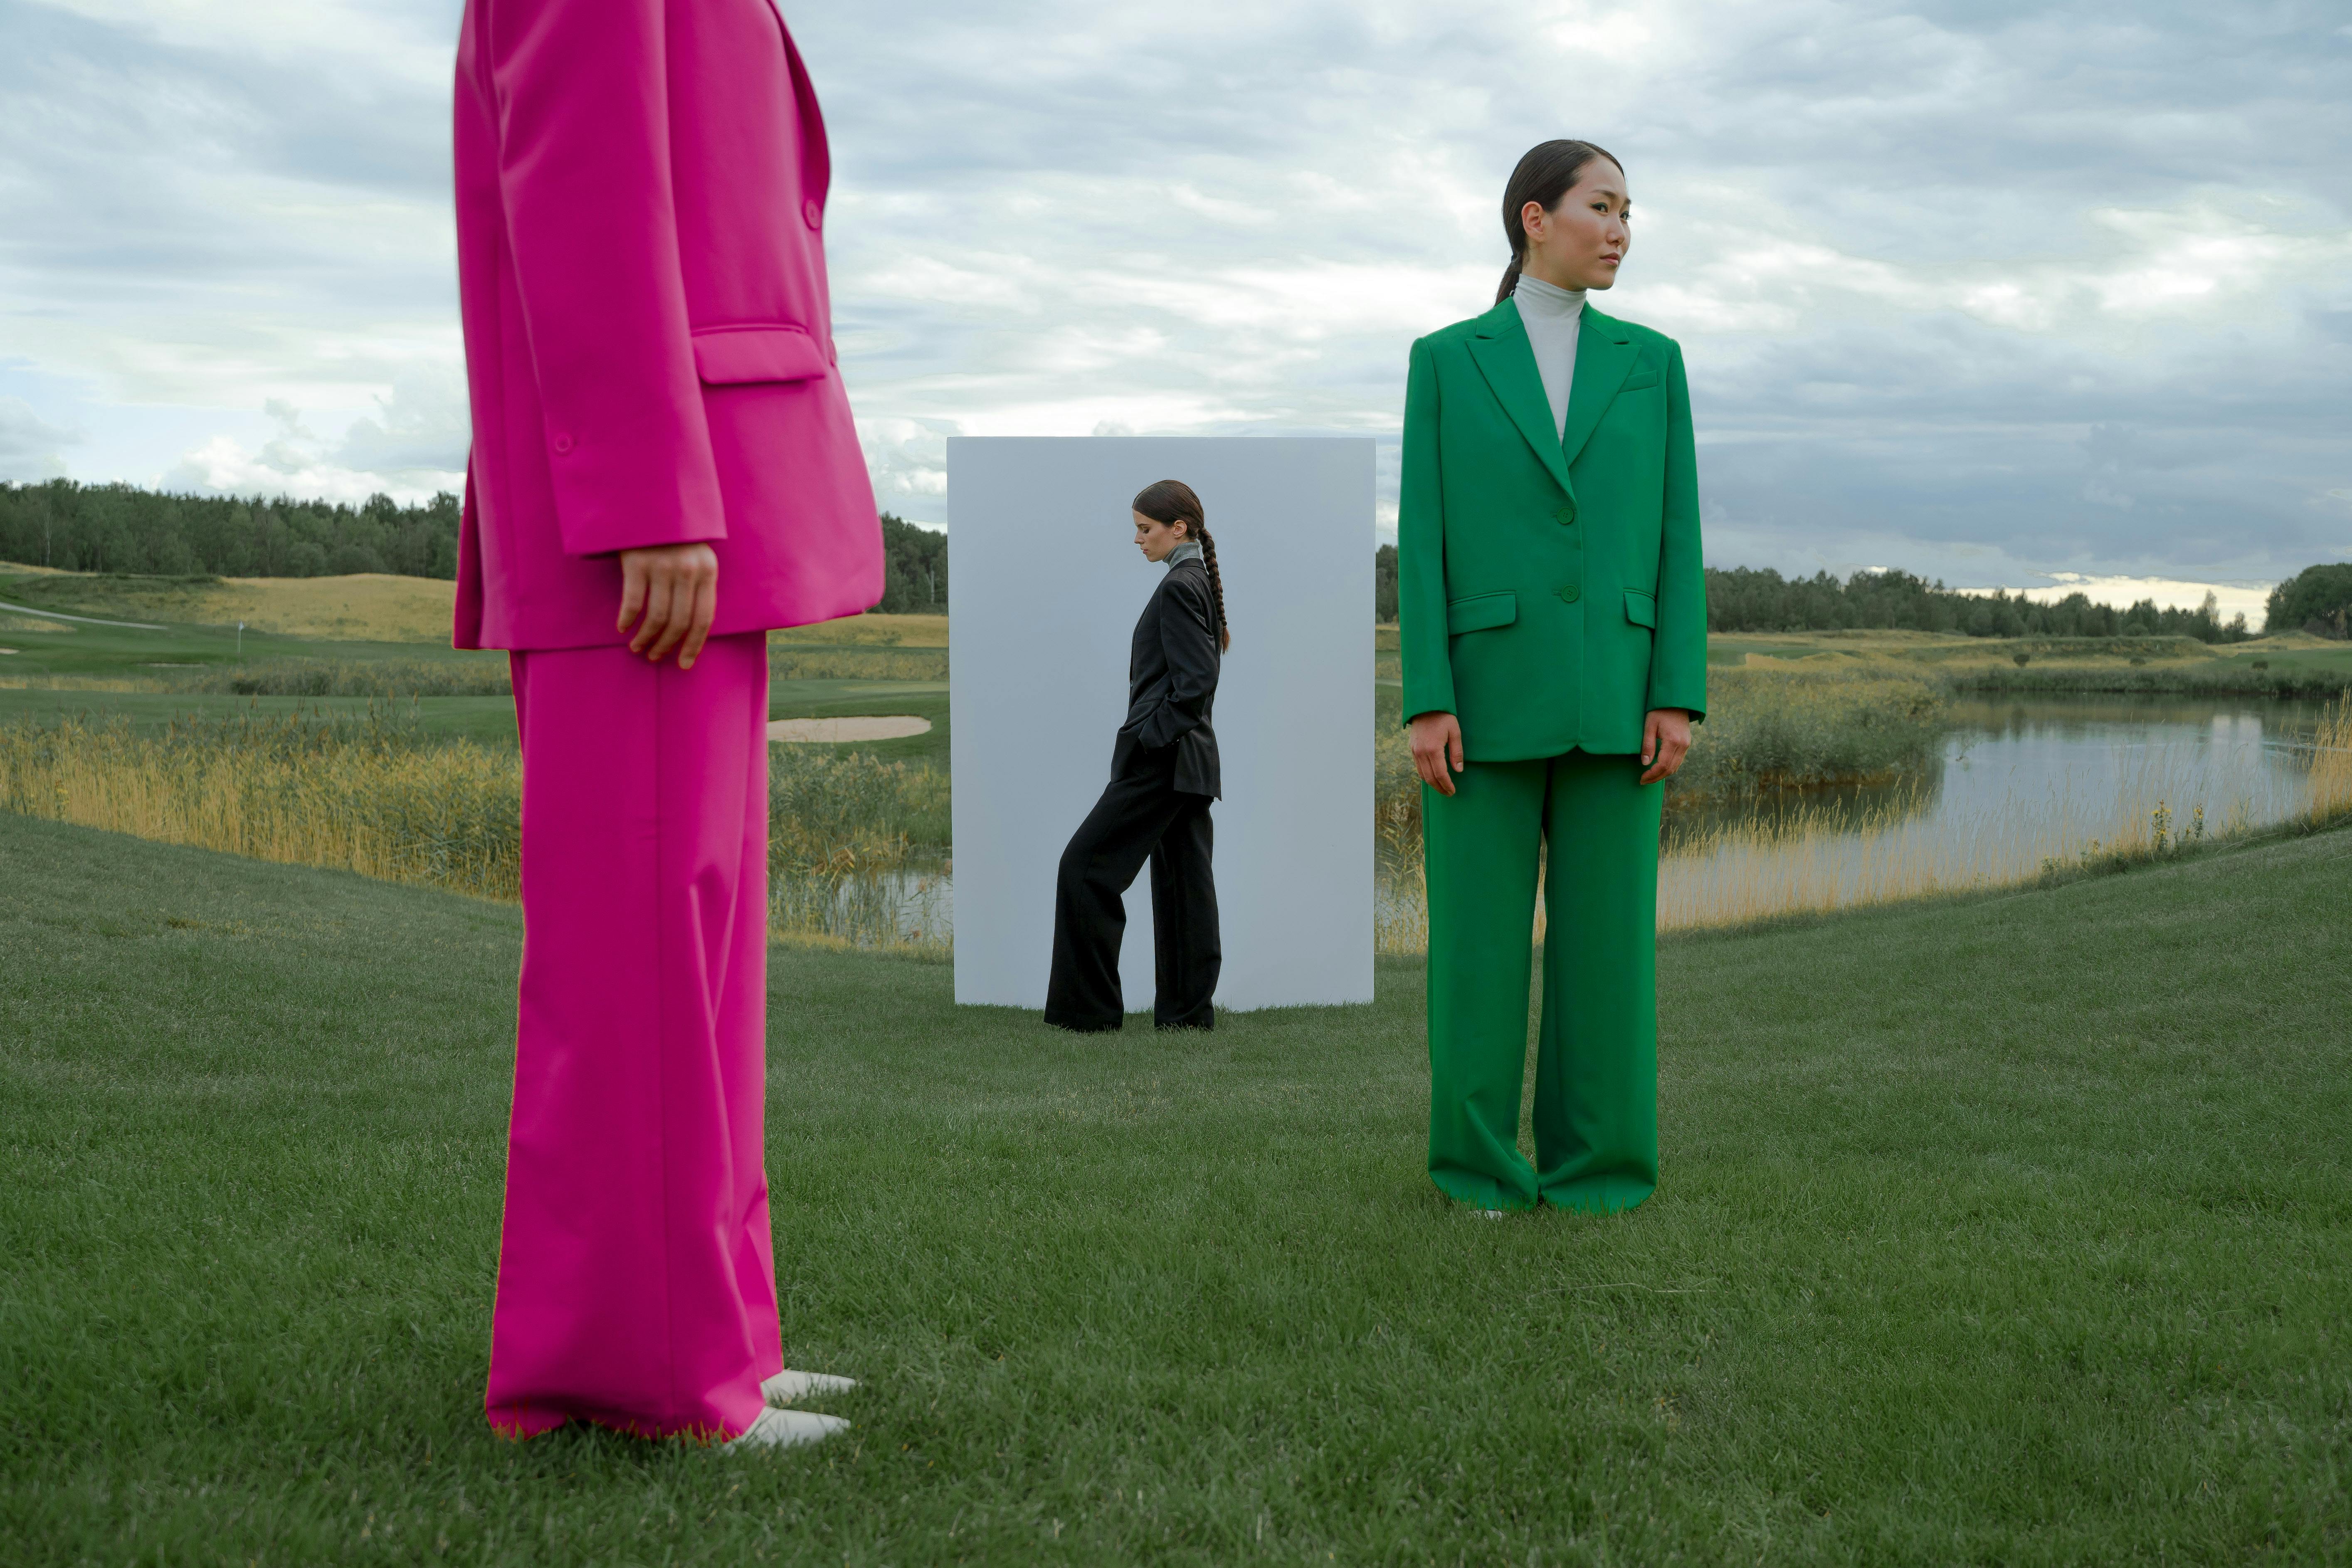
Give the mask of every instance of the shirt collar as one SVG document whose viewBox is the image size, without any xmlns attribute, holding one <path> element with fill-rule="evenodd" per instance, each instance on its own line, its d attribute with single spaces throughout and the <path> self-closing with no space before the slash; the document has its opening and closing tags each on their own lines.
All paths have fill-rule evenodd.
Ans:
<svg viewBox="0 0 2352 1568">
<path fill-rule="evenodd" d="M 1572 318 L 1580 313 L 1586 301 L 1588 291 L 1581 289 L 1563 289 L 1542 280 L 1523 275 L 1515 285 L 1514 297 L 1523 308 L 1531 308 L 1545 316 Z"/>
</svg>

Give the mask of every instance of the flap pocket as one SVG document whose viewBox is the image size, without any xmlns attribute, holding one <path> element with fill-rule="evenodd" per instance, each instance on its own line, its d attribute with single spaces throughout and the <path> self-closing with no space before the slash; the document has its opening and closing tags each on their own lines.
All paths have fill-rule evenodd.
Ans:
<svg viewBox="0 0 2352 1568">
<path fill-rule="evenodd" d="M 1656 610 L 1654 597 L 1649 594 L 1629 589 L 1624 592 L 1625 615 L 1630 622 L 1654 630 L 1656 626 Z"/>
<path fill-rule="evenodd" d="M 693 331 L 692 346 L 698 377 L 708 385 L 798 381 L 824 376 L 829 365 L 824 351 L 807 331 L 797 326 L 764 323 L 699 328 Z"/>
<path fill-rule="evenodd" d="M 1500 592 L 1465 597 L 1449 602 L 1447 607 L 1447 629 L 1450 636 L 1508 626 L 1517 619 L 1517 599 L 1515 592 Z"/>
<path fill-rule="evenodd" d="M 1621 385 L 1621 392 L 1636 391 L 1659 385 L 1659 374 L 1654 370 L 1637 371 Z"/>
</svg>

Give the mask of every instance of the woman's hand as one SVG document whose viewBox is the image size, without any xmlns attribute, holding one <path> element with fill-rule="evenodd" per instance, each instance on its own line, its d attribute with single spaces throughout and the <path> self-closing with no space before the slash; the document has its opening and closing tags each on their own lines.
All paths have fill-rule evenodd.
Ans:
<svg viewBox="0 0 2352 1568">
<path fill-rule="evenodd" d="M 1465 767 L 1461 730 L 1454 713 L 1435 710 L 1417 715 L 1411 721 L 1409 731 L 1411 748 L 1418 774 L 1428 784 L 1448 797 L 1456 793 L 1452 775 Z"/>
<path fill-rule="evenodd" d="M 715 617 L 718 559 L 710 545 L 699 542 L 621 551 L 624 587 L 615 630 L 625 632 L 637 624 L 628 648 L 657 664 L 676 647 L 679 669 L 689 669 L 698 656 Z"/>
<path fill-rule="evenodd" d="M 1647 712 L 1641 760 L 1646 769 L 1638 781 L 1644 785 L 1672 775 L 1680 767 L 1691 744 L 1691 722 L 1688 711 L 1681 709 L 1659 709 Z"/>
</svg>

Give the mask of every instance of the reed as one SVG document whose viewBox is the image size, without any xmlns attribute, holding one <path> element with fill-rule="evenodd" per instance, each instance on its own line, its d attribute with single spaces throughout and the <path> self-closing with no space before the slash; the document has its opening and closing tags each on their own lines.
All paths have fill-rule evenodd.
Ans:
<svg viewBox="0 0 2352 1568">
<path fill-rule="evenodd" d="M 779 939 L 839 945 L 947 952 L 952 945 L 951 906 L 944 858 L 932 845 L 942 840 L 950 805 L 947 781 L 932 772 L 855 752 L 838 754 L 812 748 L 784 747 L 771 752 L 770 808 L 771 930 Z"/>
<path fill-rule="evenodd" d="M 1888 783 L 1923 771 L 1948 725 L 1948 705 L 1938 686 L 1921 677 L 1876 671 L 1759 672 L 1731 670 L 1710 674 L 1712 706 L 1705 721 L 1694 727 L 1692 751 L 1666 788 L 1669 813 L 1710 804 L 1836 787 Z M 1383 719 L 1376 734 L 1376 819 L 1383 850 L 1393 858 L 1417 853 L 1421 790 L 1404 729 Z"/>
<path fill-rule="evenodd" d="M 1799 797 L 1782 811 L 1685 826 L 1669 819 L 1661 847 L 1658 922 L 1661 931 L 1726 927 L 1785 916 L 1982 890 L 2123 868 L 2284 826 L 2318 829 L 2352 817 L 2352 697 L 2325 710 L 2310 740 L 2307 772 L 2276 794 L 2222 804 L 2203 799 L 2199 780 L 2175 761 L 2150 762 L 2105 797 L 2063 797 L 2030 818 L 1992 814 L 1958 826 L 1927 821 L 1924 791 L 1906 789 L 1856 814 L 1837 803 Z M 1376 932 L 1381 952 L 1424 952 L 1428 927 L 1415 831 L 1412 854 L 1383 848 Z M 1539 896 L 1532 931 L 1538 941 L 1544 929 Z"/>
<path fill-rule="evenodd" d="M 372 706 L 365 713 L 205 716 L 176 720 L 159 734 L 136 734 L 127 721 L 80 718 L 0 726 L 0 809 L 268 860 L 340 869 L 509 901 L 519 896 L 520 763 L 515 752 L 427 737 L 411 718 Z M 786 748 L 772 753 L 770 862 L 772 935 L 834 945 L 942 950 L 950 942 L 943 858 L 921 837 L 947 818 L 947 783 L 926 768 Z"/>
<path fill-rule="evenodd" d="M 1692 751 L 1668 786 L 1669 808 L 1787 792 L 1886 782 L 1917 772 L 1935 752 L 1947 727 L 1947 702 L 1939 688 L 1922 677 L 1871 671 L 1792 672 L 1731 670 L 1710 672 L 1710 713 L 1694 731 Z"/>
<path fill-rule="evenodd" d="M 2173 695 L 2193 698 L 2255 696 L 2281 699 L 2333 698 L 2352 693 L 2352 671 L 2314 668 L 2255 668 L 2251 658 L 2237 657 L 2165 666 L 2032 664 L 2017 668 L 1999 667 L 1951 670 L 1945 677 L 1953 690 L 1975 694 L 2005 695 L 2084 693 Z"/>
<path fill-rule="evenodd" d="M 175 720 L 163 734 L 136 735 L 127 721 L 70 718 L 53 725 L 22 722 L 0 730 L 0 807 L 159 840 L 289 863 L 331 868 L 491 898 L 516 897 L 520 777 L 514 758 L 468 745 L 426 745 L 410 722 L 373 709 L 355 717 L 237 715 Z"/>
</svg>

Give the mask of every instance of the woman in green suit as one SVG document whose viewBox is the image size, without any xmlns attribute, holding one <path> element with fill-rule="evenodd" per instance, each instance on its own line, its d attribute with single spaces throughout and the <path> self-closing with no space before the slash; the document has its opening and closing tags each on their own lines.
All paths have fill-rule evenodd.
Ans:
<svg viewBox="0 0 2352 1568">
<path fill-rule="evenodd" d="M 1491 310 L 1420 339 L 1411 349 L 1399 523 L 1404 710 L 1422 780 L 1430 924 L 1431 1178 L 1446 1195 L 1491 1214 L 1549 1205 L 1603 1213 L 1639 1205 L 1657 1184 L 1654 931 L 1662 781 L 1678 767 L 1706 704 L 1706 618 L 1693 438 L 1682 354 L 1672 339 L 1588 307 L 1587 291 L 1612 288 L 1630 244 L 1628 181 L 1614 157 L 1586 142 L 1553 141 L 1531 149 L 1510 176 L 1502 215 L 1514 256 Z M 1547 852 L 1545 951 L 1530 1165 L 1517 1143 L 1538 857 Z"/>
</svg>

